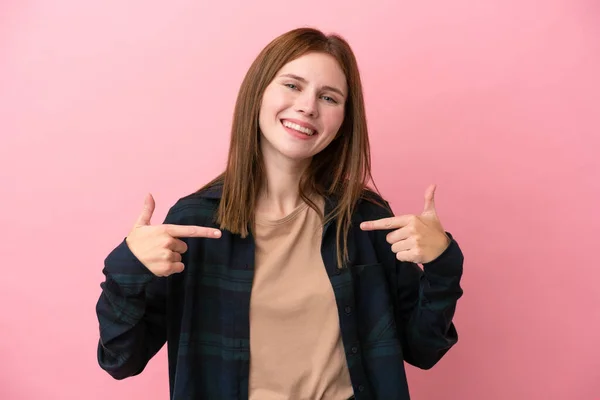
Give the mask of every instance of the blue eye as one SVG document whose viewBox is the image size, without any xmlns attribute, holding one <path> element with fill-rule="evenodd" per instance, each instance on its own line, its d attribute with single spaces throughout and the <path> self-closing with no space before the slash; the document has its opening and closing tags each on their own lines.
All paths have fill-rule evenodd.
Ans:
<svg viewBox="0 0 600 400">
<path fill-rule="evenodd" d="M 298 89 L 296 85 L 289 83 L 283 85 L 291 89 Z"/>
<path fill-rule="evenodd" d="M 337 103 L 337 101 L 331 97 L 327 96 L 322 96 L 323 99 L 328 102 L 333 103 Z"/>
</svg>

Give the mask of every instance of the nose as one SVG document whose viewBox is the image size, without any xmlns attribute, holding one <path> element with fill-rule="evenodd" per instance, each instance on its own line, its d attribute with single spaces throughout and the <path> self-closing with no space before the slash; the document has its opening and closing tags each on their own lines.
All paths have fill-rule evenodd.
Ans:
<svg viewBox="0 0 600 400">
<path fill-rule="evenodd" d="M 297 97 L 295 107 L 296 111 L 311 117 L 314 118 L 318 116 L 318 111 L 317 100 L 314 95 L 314 94 L 307 90 Z"/>
</svg>

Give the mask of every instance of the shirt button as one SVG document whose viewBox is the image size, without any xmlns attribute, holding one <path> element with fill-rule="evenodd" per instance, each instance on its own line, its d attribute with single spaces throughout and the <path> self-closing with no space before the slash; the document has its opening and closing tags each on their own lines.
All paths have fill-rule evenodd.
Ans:
<svg viewBox="0 0 600 400">
<path fill-rule="evenodd" d="M 362 392 L 363 392 L 365 388 L 364 387 L 363 385 L 359 385 L 358 388 L 359 391 Z"/>
<path fill-rule="evenodd" d="M 355 354 L 358 352 L 358 348 L 355 346 L 354 345 L 351 349 L 351 351 L 354 355 Z"/>
<path fill-rule="evenodd" d="M 352 310 L 351 306 L 346 306 L 345 309 L 346 314 L 350 314 Z"/>
<path fill-rule="evenodd" d="M 341 269 L 336 267 L 335 273 L 336 275 L 340 275 L 341 273 Z"/>
</svg>

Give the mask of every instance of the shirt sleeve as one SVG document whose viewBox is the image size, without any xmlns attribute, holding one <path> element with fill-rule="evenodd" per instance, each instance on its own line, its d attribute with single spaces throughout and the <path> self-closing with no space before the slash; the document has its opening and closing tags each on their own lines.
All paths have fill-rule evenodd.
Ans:
<svg viewBox="0 0 600 400">
<path fill-rule="evenodd" d="M 409 364 L 424 369 L 432 368 L 458 341 L 458 334 L 453 320 L 458 300 L 464 293 L 460 285 L 463 257 L 458 244 L 447 231 L 451 239 L 450 245 L 442 255 L 432 262 L 423 265 L 423 269 L 413 263 L 396 261 L 396 279 L 397 283 L 396 296 L 396 321 L 402 332 L 403 350 L 405 359 Z"/>
<path fill-rule="evenodd" d="M 377 251 L 382 262 L 392 268 L 391 272 L 396 324 L 401 338 L 405 362 L 422 369 L 430 369 L 458 342 L 457 330 L 453 321 L 458 299 L 464 294 L 460 284 L 463 268 L 463 254 L 457 242 L 449 232 L 445 232 L 451 239 L 450 246 L 435 260 L 423 265 L 423 269 L 416 263 L 398 261 L 386 240 L 386 236 L 390 231 L 375 231 Z M 386 211 L 381 218 L 392 216 L 391 211 Z"/>
<path fill-rule="evenodd" d="M 123 379 L 141 373 L 149 361 L 162 347 L 166 341 L 166 286 L 167 278 L 156 276 L 141 263 L 130 250 L 124 239 L 105 259 L 103 272 L 105 279 L 100 285 L 102 290 L 96 306 L 96 312 L 99 324 L 99 339 L 97 351 L 97 357 L 100 367 L 116 379 Z M 166 223 L 173 223 L 169 215 L 167 215 Z"/>
</svg>

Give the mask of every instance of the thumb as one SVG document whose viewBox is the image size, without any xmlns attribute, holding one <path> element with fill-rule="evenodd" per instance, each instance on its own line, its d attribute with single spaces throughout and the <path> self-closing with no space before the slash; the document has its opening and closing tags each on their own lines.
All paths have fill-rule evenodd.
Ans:
<svg viewBox="0 0 600 400">
<path fill-rule="evenodd" d="M 437 215 L 437 213 L 435 207 L 435 200 L 434 198 L 435 194 L 436 186 L 437 185 L 433 184 L 428 187 L 428 188 L 425 193 L 425 203 L 422 215 L 425 214 Z"/>
<path fill-rule="evenodd" d="M 155 207 L 155 202 L 152 194 L 148 193 L 145 198 L 144 203 L 144 207 L 136 222 L 136 226 L 150 225 L 151 220 Z"/>
</svg>

